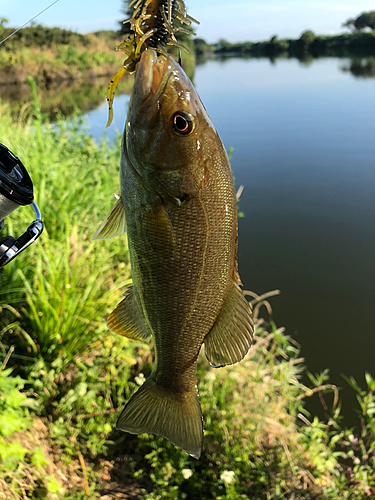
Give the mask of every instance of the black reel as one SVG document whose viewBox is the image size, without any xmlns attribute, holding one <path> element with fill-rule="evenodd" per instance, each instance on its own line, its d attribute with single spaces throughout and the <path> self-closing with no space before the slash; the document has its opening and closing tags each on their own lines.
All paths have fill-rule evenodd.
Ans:
<svg viewBox="0 0 375 500">
<path fill-rule="evenodd" d="M 21 206 L 32 205 L 35 215 L 36 220 L 27 228 L 26 232 L 16 239 L 11 236 L 6 236 L 0 239 L 0 268 L 5 266 L 39 237 L 43 230 L 42 216 L 33 196 L 33 184 L 29 175 L 26 169 L 22 163 L 7 147 L 0 143 L 0 231 L 4 226 L 4 218 Z"/>
</svg>

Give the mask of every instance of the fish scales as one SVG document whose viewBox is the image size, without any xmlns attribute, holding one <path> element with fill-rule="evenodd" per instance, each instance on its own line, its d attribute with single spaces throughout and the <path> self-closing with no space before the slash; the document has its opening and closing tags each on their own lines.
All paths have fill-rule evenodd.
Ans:
<svg viewBox="0 0 375 500">
<path fill-rule="evenodd" d="M 145 217 L 127 225 L 135 294 L 144 312 L 146 320 L 154 336 L 157 355 L 157 365 L 158 383 L 167 387 L 172 387 L 177 391 L 194 390 L 196 382 L 195 371 L 196 360 L 205 335 L 209 332 L 222 306 L 229 283 L 232 279 L 235 256 L 234 242 L 236 238 L 236 207 L 233 183 L 227 172 L 221 167 L 226 158 L 223 154 L 221 158 L 215 160 L 208 184 L 202 190 L 199 196 L 177 207 L 170 204 L 166 209 L 173 230 L 174 242 L 173 252 L 166 251 L 167 235 Z M 135 197 L 129 196 L 129 191 L 134 191 L 133 182 L 137 182 L 132 171 L 132 167 L 126 166 L 126 173 L 123 180 L 124 200 L 127 221 L 132 220 L 132 213 L 141 213 L 142 198 L 135 205 Z M 170 332 L 168 336 L 164 332 Z"/>
<path fill-rule="evenodd" d="M 125 218 L 133 281 L 133 285 L 125 294 L 125 298 L 110 315 L 107 325 L 115 332 L 133 339 L 145 341 L 152 335 L 155 343 L 156 360 L 152 373 L 126 406 L 119 418 L 117 428 L 128 432 L 160 434 L 198 459 L 201 453 L 203 435 L 202 418 L 197 390 L 196 365 L 200 349 L 204 343 L 207 359 L 216 367 L 234 363 L 245 356 L 252 343 L 252 324 L 250 307 L 243 295 L 237 270 L 237 208 L 232 176 L 226 152 L 193 86 L 179 65 L 169 57 L 158 58 L 155 51 L 147 50 L 142 55 L 131 98 L 123 139 L 120 177 L 121 197 L 97 233 L 96 238 L 113 236 L 123 230 Z"/>
</svg>

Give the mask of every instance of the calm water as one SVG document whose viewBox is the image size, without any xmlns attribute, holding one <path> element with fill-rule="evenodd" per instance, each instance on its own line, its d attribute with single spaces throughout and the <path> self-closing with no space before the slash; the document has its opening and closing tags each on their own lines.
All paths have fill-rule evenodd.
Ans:
<svg viewBox="0 0 375 500">
<path fill-rule="evenodd" d="M 333 58 L 317 60 L 308 65 L 292 60 L 281 60 L 273 64 L 266 59 L 256 60 L 229 59 L 224 62 L 211 61 L 197 68 L 195 78 L 196 87 L 226 147 L 234 147 L 232 162 L 237 185 L 245 185 L 239 208 L 247 215 L 240 220 L 239 269 L 245 288 L 262 293 L 279 287 L 281 295 L 271 300 L 276 325 L 284 326 L 302 346 L 302 352 L 310 371 L 317 372 L 329 367 L 332 381 L 342 387 L 347 387 L 340 374 L 353 375 L 364 387 L 364 371 L 375 373 L 375 78 L 356 78 L 342 68 L 350 62 Z M 106 119 L 106 104 L 89 114 L 92 133 L 98 137 L 102 132 Z M 115 103 L 115 126 L 122 130 L 129 96 L 120 96 Z M 351 391 L 344 391 L 344 412 L 354 418 L 355 399 Z M 114 127 L 107 132 L 113 138 Z"/>
</svg>

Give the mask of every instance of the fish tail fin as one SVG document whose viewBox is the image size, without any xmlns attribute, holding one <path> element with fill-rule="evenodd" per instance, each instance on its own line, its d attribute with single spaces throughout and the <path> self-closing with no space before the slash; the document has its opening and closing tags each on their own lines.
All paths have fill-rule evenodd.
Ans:
<svg viewBox="0 0 375 500">
<path fill-rule="evenodd" d="M 117 429 L 134 434 L 148 433 L 162 436 L 181 449 L 198 459 L 201 454 L 203 435 L 203 429 L 202 416 L 197 388 L 188 393 L 178 394 L 157 385 L 150 377 L 132 397 L 123 410 L 117 422 Z"/>
</svg>

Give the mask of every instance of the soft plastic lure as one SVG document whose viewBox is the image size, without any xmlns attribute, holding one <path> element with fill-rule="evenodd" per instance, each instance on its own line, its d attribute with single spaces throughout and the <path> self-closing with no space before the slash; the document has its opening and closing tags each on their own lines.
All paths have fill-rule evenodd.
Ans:
<svg viewBox="0 0 375 500">
<path fill-rule="evenodd" d="M 129 7 L 134 9 L 132 17 L 123 23 L 130 23 L 130 28 L 131 32 L 125 39 L 116 49 L 122 51 L 126 56 L 124 63 L 115 75 L 110 80 L 107 90 L 107 100 L 109 108 L 109 115 L 106 127 L 110 125 L 113 119 L 113 102 L 116 89 L 121 78 L 126 73 L 133 73 L 136 69 L 141 57 L 142 52 L 148 48 L 154 49 L 161 54 L 168 55 L 167 48 L 168 45 L 173 45 L 188 51 L 188 49 L 177 41 L 176 36 L 176 32 L 193 34 L 181 25 L 190 26 L 192 22 L 199 24 L 196 20 L 187 14 L 186 7 L 183 0 L 133 0 L 129 3 Z"/>
</svg>

